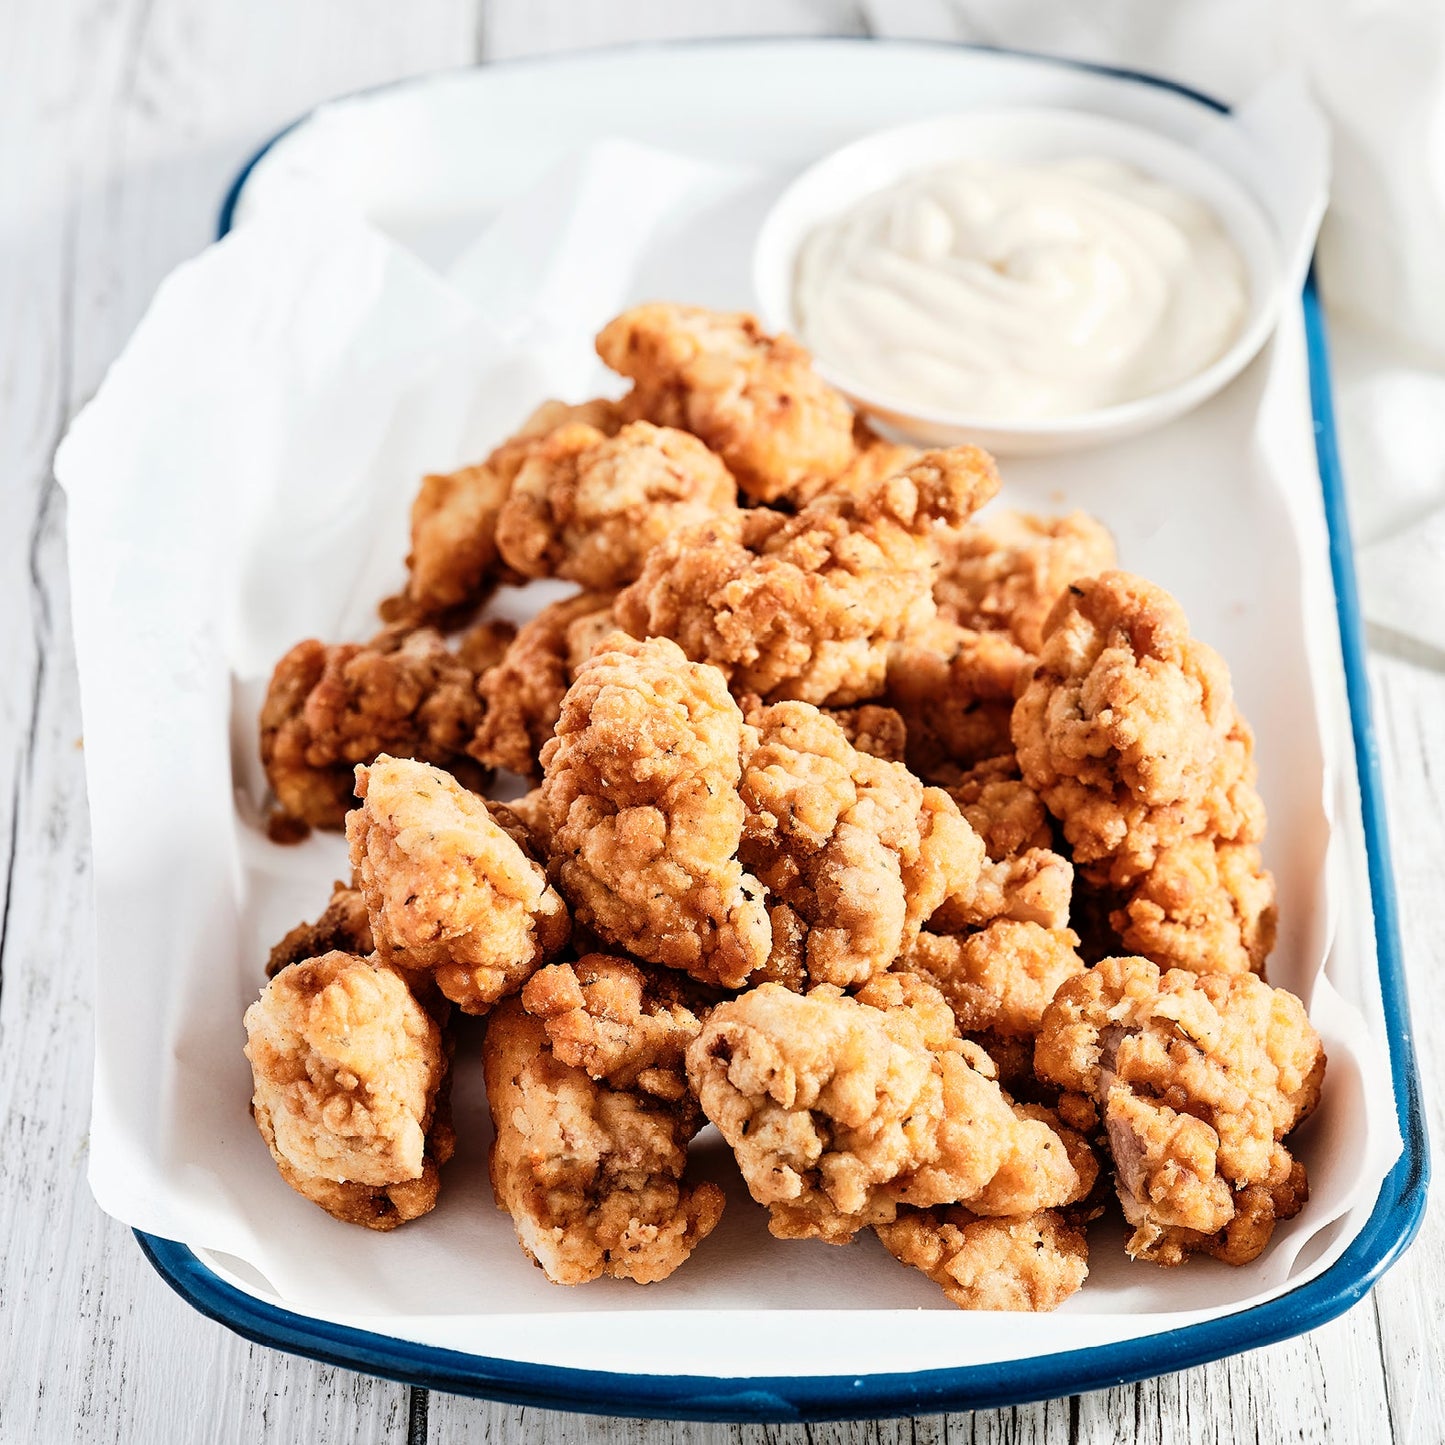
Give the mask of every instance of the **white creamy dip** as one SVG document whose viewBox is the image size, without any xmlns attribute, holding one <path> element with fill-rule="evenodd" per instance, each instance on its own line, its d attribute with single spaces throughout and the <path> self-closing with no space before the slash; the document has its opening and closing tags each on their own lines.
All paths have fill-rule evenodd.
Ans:
<svg viewBox="0 0 1445 1445">
<path fill-rule="evenodd" d="M 1249 297 L 1246 264 L 1210 209 L 1199 201 L 1112 159 L 1082 158 L 1046 164 L 1006 164 L 969 160 L 914 175 L 870 196 L 811 234 L 800 251 L 795 278 L 795 308 L 800 336 L 819 358 L 855 384 L 891 397 L 982 417 L 1024 419 L 1074 415 L 1160 392 L 1201 371 L 1225 352 L 1245 325 Z"/>
</svg>

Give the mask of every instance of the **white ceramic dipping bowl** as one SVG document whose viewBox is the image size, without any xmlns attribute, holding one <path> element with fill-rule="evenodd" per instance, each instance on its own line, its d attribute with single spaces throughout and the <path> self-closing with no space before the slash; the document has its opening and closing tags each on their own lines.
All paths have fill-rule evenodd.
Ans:
<svg viewBox="0 0 1445 1445">
<path fill-rule="evenodd" d="M 1066 416 L 1029 420 L 941 410 L 856 382 L 824 356 L 815 358 L 816 369 L 867 415 L 921 442 L 943 446 L 972 441 L 1000 454 L 1044 454 L 1099 444 L 1161 425 L 1202 403 L 1232 380 L 1258 352 L 1270 334 L 1279 310 L 1282 264 L 1280 243 L 1263 210 L 1237 178 L 1198 152 L 1141 127 L 1093 114 L 1059 109 L 985 109 L 944 116 L 869 135 L 823 158 L 798 177 L 770 208 L 755 243 L 752 276 L 761 316 L 768 328 L 800 335 L 794 308 L 794 281 L 799 249 L 816 226 L 842 214 L 865 197 L 908 176 L 966 158 L 1038 163 L 1094 155 L 1120 161 L 1207 204 L 1245 261 L 1250 293 L 1245 324 L 1226 352 L 1200 372 L 1164 390 L 1128 402 Z"/>
</svg>

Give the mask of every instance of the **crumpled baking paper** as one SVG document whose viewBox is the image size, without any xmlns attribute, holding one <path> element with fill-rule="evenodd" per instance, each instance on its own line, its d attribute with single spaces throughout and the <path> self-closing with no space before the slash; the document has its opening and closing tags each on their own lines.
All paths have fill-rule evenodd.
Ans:
<svg viewBox="0 0 1445 1445">
<path fill-rule="evenodd" d="M 1232 665 L 1239 698 L 1255 727 L 1283 925 L 1270 976 L 1305 996 L 1331 1056 L 1323 1104 L 1299 1136 L 1314 1195 L 1255 1265 L 1236 1271 L 1206 1260 L 1169 1273 L 1127 1262 L 1116 1225 L 1095 1229 L 1088 1286 L 1053 1317 L 979 1317 L 955 1310 L 920 1274 L 897 1267 L 870 1235 L 848 1248 L 771 1241 L 715 1136 L 699 1140 L 700 1165 L 730 1192 L 723 1225 L 670 1281 L 644 1288 L 607 1280 L 574 1291 L 551 1287 L 521 1253 L 486 1184 L 487 1123 L 475 1025 L 463 1025 L 456 1072 L 457 1149 L 436 1212 L 387 1236 L 338 1224 L 283 1185 L 251 1121 L 241 1014 L 259 990 L 268 945 L 321 906 L 346 865 L 341 840 L 320 836 L 286 849 L 265 839 L 254 719 L 270 667 L 296 639 L 368 636 L 377 600 L 401 583 L 408 506 L 420 474 L 473 461 L 549 394 L 578 400 L 610 382 L 590 353 L 590 334 L 606 316 L 665 282 L 678 298 L 743 303 L 735 241 L 714 223 L 727 198 L 786 180 L 605 140 L 566 160 L 461 255 L 447 280 L 339 203 L 300 186 L 171 276 L 56 459 L 68 501 L 73 605 L 83 701 L 96 883 L 96 1064 L 89 1179 L 101 1207 L 131 1226 L 188 1243 L 225 1279 L 296 1310 L 397 1335 L 514 1359 L 665 1374 L 869 1373 L 1018 1357 L 1177 1327 L 1271 1297 L 1327 1267 L 1360 1226 L 1400 1148 L 1390 1091 L 1298 308 L 1291 304 L 1267 353 L 1221 396 L 1167 428 L 1081 457 L 1016 460 L 1007 469 L 1005 503 L 1047 510 L 1084 506 L 1114 528 L 1123 562 L 1167 584 Z M 1263 108 L 1272 140 L 1239 148 L 1241 131 L 1196 137 L 1267 168 L 1308 153 L 1316 138 L 1308 107 L 1287 97 Z M 1277 188 L 1291 256 L 1306 255 L 1324 181 Z"/>
</svg>

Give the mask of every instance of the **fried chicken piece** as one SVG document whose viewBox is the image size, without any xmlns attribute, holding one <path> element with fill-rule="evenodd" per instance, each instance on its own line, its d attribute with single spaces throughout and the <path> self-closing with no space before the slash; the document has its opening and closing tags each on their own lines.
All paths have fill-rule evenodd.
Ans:
<svg viewBox="0 0 1445 1445">
<path fill-rule="evenodd" d="M 476 687 L 486 709 L 467 751 L 486 766 L 505 769 L 533 778 L 540 777 L 539 752 L 552 735 L 563 698 L 577 668 L 588 655 L 600 628 L 611 630 L 612 594 L 585 592 L 549 605 L 523 625 L 500 661 L 481 676 Z"/>
<path fill-rule="evenodd" d="M 1117 565 L 1112 535 L 1097 521 L 1079 510 L 1063 517 L 1042 517 L 1014 511 L 997 511 L 964 527 L 951 530 L 940 543 L 941 565 L 933 590 L 941 614 L 962 626 L 980 631 L 1006 632 L 1022 650 L 1035 655 L 1041 650 L 1043 625 L 1058 596 L 1076 578 L 1092 577 Z"/>
<path fill-rule="evenodd" d="M 1072 1225 L 1055 1209 L 1015 1218 L 984 1218 L 958 1206 L 942 1206 L 927 1210 L 903 1209 L 896 1220 L 874 1226 L 878 1235 L 893 1257 L 930 1277 L 959 1308 L 975 1310 L 1048 1311 L 1056 1308 L 1080 1288 L 1087 1276 L 1088 1249 L 1084 1231 Z"/>
<path fill-rule="evenodd" d="M 387 629 L 366 644 L 326 644 L 313 639 L 296 644 L 276 665 L 260 715 L 260 755 L 282 814 L 315 828 L 340 830 L 352 805 L 353 768 L 383 752 L 422 759 L 441 767 L 467 769 L 479 785 L 485 780 L 464 752 L 482 717 L 474 673 L 431 628 L 415 630 Z"/>
<path fill-rule="evenodd" d="M 1016 856 L 1031 849 L 1050 848 L 1054 839 L 1051 817 L 1038 794 L 1022 780 L 1016 759 L 1011 750 L 980 763 L 958 775 L 946 788 L 966 818 L 984 840 L 990 858 L 996 860 Z"/>
<path fill-rule="evenodd" d="M 1016 761 L 1010 755 L 992 759 L 960 775 L 958 782 L 947 790 L 968 822 L 983 839 L 988 854 L 972 890 L 948 897 L 929 924 L 935 933 L 957 933 L 989 925 L 1000 918 L 1036 924 L 1047 930 L 1064 930 L 1069 922 L 1074 879 L 1072 864 L 1052 849 L 1053 831 L 1041 799 L 1017 775 Z"/>
<path fill-rule="evenodd" d="M 1199 975 L 1177 968 L 1164 973 L 1143 958 L 1110 958 L 1063 985 L 1045 1013 L 1034 1056 L 1039 1076 L 1067 1091 L 1058 1104 L 1065 1119 L 1082 1127 L 1101 1121 L 1113 1159 L 1117 1192 L 1134 1232 L 1126 1246 L 1132 1256 L 1172 1266 L 1192 1252 L 1207 1252 L 1236 1265 L 1254 1257 L 1266 1245 L 1276 1219 L 1291 1217 L 1308 1197 L 1304 1169 L 1280 1143 L 1317 1104 L 1325 1067 L 1323 1048 L 1299 1000 L 1248 973 Z"/>
<path fill-rule="evenodd" d="M 854 749 L 839 723 L 806 703 L 786 702 L 758 709 L 747 718 L 757 737 L 748 747 L 739 791 L 746 811 L 739 854 L 743 866 L 765 886 L 773 939 L 769 972 L 798 986 L 818 982 L 850 987 L 888 969 L 946 897 L 973 890 L 983 855 L 982 844 L 944 792 L 927 788 L 905 768 Z"/>
<path fill-rule="evenodd" d="M 1110 915 L 1110 924 L 1128 950 L 1163 966 L 1215 973 L 1264 972 L 1265 961 L 1274 944 L 1277 922 L 1274 882 L 1254 845 L 1221 843 L 1208 838 L 1193 838 L 1160 850 L 1155 863 Z"/>
<path fill-rule="evenodd" d="M 426 621 L 463 613 L 476 606 L 499 577 L 497 523 L 514 481 L 531 450 L 553 430 L 570 423 L 586 424 L 609 436 L 617 432 L 622 421 L 614 402 L 598 400 L 575 406 L 550 400 L 536 410 L 516 435 L 496 449 L 485 461 L 450 473 L 425 476 L 411 511 L 411 550 L 407 559 L 408 579 L 404 593 L 382 604 L 382 616 L 389 621 Z"/>
<path fill-rule="evenodd" d="M 823 709 L 840 727 L 851 745 L 859 751 L 890 762 L 904 764 L 906 754 L 906 728 L 902 717 L 895 709 L 875 704 L 865 704 L 854 708 Z"/>
<path fill-rule="evenodd" d="M 947 785 L 978 763 L 1012 752 L 1010 728 L 1016 682 L 1031 659 L 1004 634 L 974 631 L 937 618 L 928 626 L 893 644 L 887 652 L 884 697 L 905 721 L 908 765 L 923 778 Z"/>
<path fill-rule="evenodd" d="M 253 1117 L 284 1179 L 292 1188 L 344 1222 L 384 1231 L 431 1211 L 437 1199 L 440 1166 L 450 1158 L 455 1144 L 447 1103 L 449 1056 L 440 1028 L 410 992 L 401 974 L 380 961 L 334 951 L 287 966 L 271 980 L 245 1015 L 246 1053 L 254 1075 Z"/>
<path fill-rule="evenodd" d="M 462 633 L 456 646 L 456 655 L 478 679 L 489 669 L 500 663 L 515 640 L 519 628 L 509 620 L 498 618 L 487 618 L 479 621 Z"/>
<path fill-rule="evenodd" d="M 1043 651 L 1015 706 L 1011 727 L 1022 774 L 1061 823 L 1076 866 L 1091 865 L 1114 886 L 1128 886 L 1153 865 L 1160 849 L 1201 834 L 1227 842 L 1256 843 L 1264 831 L 1264 808 L 1254 788 L 1253 737 L 1233 704 L 1227 667 L 1215 651 L 1191 637 L 1183 610 L 1161 588 L 1125 573 L 1113 572 L 1071 583 L 1045 622 Z"/>
<path fill-rule="evenodd" d="M 265 969 L 268 980 L 290 964 L 335 951 L 362 956 L 370 955 L 375 949 L 365 902 L 360 890 L 338 879 L 334 885 L 328 905 L 315 922 L 303 922 L 290 930 L 271 950 Z"/>
<path fill-rule="evenodd" d="M 860 495 L 878 483 L 905 470 L 923 454 L 918 447 L 891 442 L 878 434 L 859 416 L 853 426 L 854 453 L 846 466 L 813 492 L 813 484 L 793 491 L 790 498 L 795 502 L 811 500 L 813 495 L 842 493 Z"/>
<path fill-rule="evenodd" d="M 1033 1037 L 1038 1032 L 1043 1014 L 1062 984 L 1085 970 L 1076 950 L 1078 938 L 1066 928 L 1048 929 L 1035 923 L 1001 919 L 967 936 L 926 933 L 919 935 L 902 959 L 900 968 L 923 977 L 937 987 L 951 1006 L 961 1032 Z"/>
<path fill-rule="evenodd" d="M 679 643 L 691 659 L 719 666 L 737 693 L 755 692 L 767 702 L 789 699 L 841 706 L 874 698 L 882 691 L 890 642 L 927 628 L 935 616 L 931 592 L 936 523 L 961 521 L 993 493 L 998 477 L 985 453 L 966 447 L 925 454 L 907 470 L 856 496 L 824 495 L 792 517 L 763 507 L 721 515 L 704 525 L 682 530 L 651 552 L 640 578 L 619 596 L 615 612 L 620 625 L 635 636 L 666 636 Z"/>
<path fill-rule="evenodd" d="M 931 985 L 908 975 L 888 974 L 870 981 L 856 997 L 824 984 L 802 996 L 772 982 L 716 1007 L 687 1053 L 688 1080 L 704 1111 L 732 1148 L 754 1200 L 770 1207 L 770 1230 L 779 1237 L 846 1242 L 859 1228 L 891 1221 L 901 1204 L 965 1203 L 983 1213 L 1024 1214 L 1083 1198 L 1094 1180 L 1087 1164 L 1082 1175 L 1060 1133 L 1045 1122 L 1018 1112 L 994 1082 L 986 1056 L 958 1038 L 949 1006 Z"/>
<path fill-rule="evenodd" d="M 553 1052 L 543 1021 L 526 1013 L 519 1000 L 508 1000 L 489 1017 L 483 1047 L 485 1087 L 496 1132 L 489 1164 L 496 1203 L 511 1214 L 521 1246 L 555 1284 L 579 1284 L 605 1275 L 647 1283 L 667 1278 L 716 1226 L 725 1197 L 715 1184 L 686 1182 L 687 1144 L 702 1122 L 694 1100 L 685 1095 L 674 1103 L 593 1081 L 583 1069 L 566 1064 Z"/>
<path fill-rule="evenodd" d="M 803 501 L 854 460 L 853 413 L 843 397 L 813 372 L 810 354 L 788 335 L 767 336 L 754 316 L 664 303 L 634 307 L 609 323 L 597 337 L 597 351 L 606 365 L 635 382 L 623 405 L 628 416 L 692 432 L 720 456 L 744 493 L 755 502 Z"/>
<path fill-rule="evenodd" d="M 545 872 L 492 817 L 485 802 L 444 773 L 423 764 L 382 756 L 369 768 L 357 768 L 356 792 L 363 804 L 347 818 L 350 858 L 367 905 L 378 956 L 400 967 L 432 973 L 441 992 L 467 1013 L 481 1014 L 520 986 L 566 942 L 569 925 L 565 903 L 547 882 Z"/>
<path fill-rule="evenodd" d="M 675 1102 L 687 1093 L 683 1056 L 715 1001 L 683 975 L 594 952 L 572 963 L 551 964 L 534 975 L 522 989 L 521 1000 L 526 1011 L 542 1021 L 554 1055 L 566 1065 L 580 1068 L 596 1081 Z"/>
<path fill-rule="evenodd" d="M 618 588 L 638 577 L 648 551 L 675 531 L 736 507 L 736 485 L 724 465 L 700 440 L 686 432 L 638 420 L 611 437 L 582 423 L 564 425 L 534 447 L 518 473 L 497 524 L 497 547 L 505 561 L 523 577 L 561 577 L 598 591 Z"/>
<path fill-rule="evenodd" d="M 612 945 L 644 960 L 685 971 L 705 983 L 737 988 L 768 956 L 771 932 L 760 884 L 737 861 L 745 811 L 739 792 L 744 721 L 718 670 L 688 661 L 675 644 L 657 637 L 641 643 L 617 633 L 583 665 L 564 700 L 554 738 L 543 748 L 543 796 L 549 819 L 553 873 L 579 919 Z"/>
</svg>

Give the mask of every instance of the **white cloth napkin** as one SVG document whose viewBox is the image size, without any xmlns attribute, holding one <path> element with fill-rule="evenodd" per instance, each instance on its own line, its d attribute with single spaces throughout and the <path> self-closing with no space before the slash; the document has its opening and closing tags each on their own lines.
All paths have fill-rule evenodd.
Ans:
<svg viewBox="0 0 1445 1445">
<path fill-rule="evenodd" d="M 1335 361 L 1337 416 L 1358 544 L 1364 611 L 1370 621 L 1445 651 L 1445 305 L 1445 4 L 1431 0 L 1104 0 L 864 0 L 873 33 L 896 38 L 942 38 L 1011 47 L 1149 71 L 1171 77 L 1233 104 L 1244 101 L 1280 67 L 1299 66 L 1331 124 L 1334 156 L 1331 198 L 1317 257 Z"/>
</svg>

